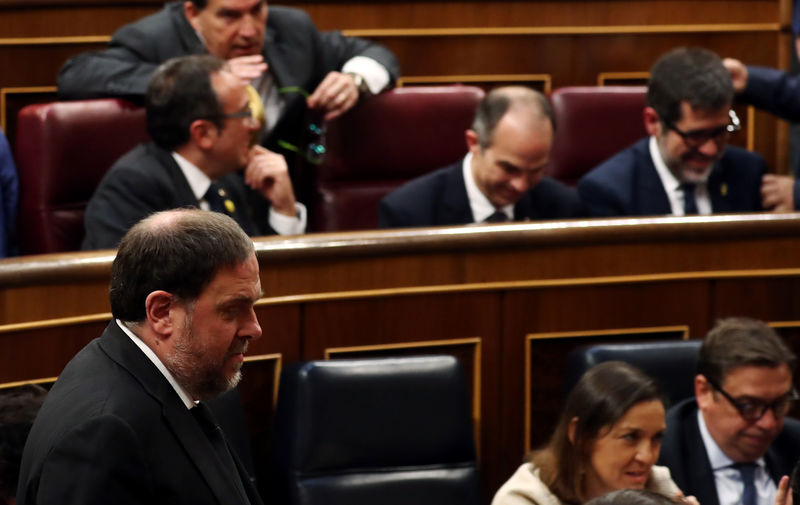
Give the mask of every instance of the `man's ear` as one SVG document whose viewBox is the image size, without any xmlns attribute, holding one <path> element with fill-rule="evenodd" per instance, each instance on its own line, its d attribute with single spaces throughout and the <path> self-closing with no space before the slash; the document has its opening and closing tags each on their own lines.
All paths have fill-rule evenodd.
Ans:
<svg viewBox="0 0 800 505">
<path fill-rule="evenodd" d="M 702 410 L 713 401 L 713 389 L 705 376 L 699 373 L 695 378 L 694 384 L 696 400 L 699 408 Z"/>
<path fill-rule="evenodd" d="M 184 13 L 187 20 L 196 31 L 200 31 L 199 26 L 198 17 L 201 10 L 191 1 L 188 0 L 184 2 Z"/>
<path fill-rule="evenodd" d="M 578 421 L 578 417 L 573 417 L 570 421 L 567 428 L 568 432 L 567 431 L 568 438 L 571 444 L 575 445 L 575 433 Z"/>
<path fill-rule="evenodd" d="M 468 150 L 475 155 L 480 148 L 479 141 L 477 132 L 471 129 L 465 130 L 465 137 L 466 143 Z"/>
<path fill-rule="evenodd" d="M 209 150 L 214 144 L 218 136 L 218 127 L 209 120 L 205 119 L 196 119 L 190 124 L 189 129 L 190 141 L 202 150 Z"/>
<path fill-rule="evenodd" d="M 650 136 L 656 136 L 661 134 L 662 128 L 663 126 L 659 117 L 658 113 L 651 107 L 645 107 L 643 111 L 643 115 L 644 125 L 647 132 Z"/>
<path fill-rule="evenodd" d="M 162 290 L 152 291 L 147 297 L 145 302 L 146 314 L 146 323 L 160 340 L 168 339 L 175 330 L 172 315 L 172 311 L 176 302 L 174 295 Z"/>
</svg>

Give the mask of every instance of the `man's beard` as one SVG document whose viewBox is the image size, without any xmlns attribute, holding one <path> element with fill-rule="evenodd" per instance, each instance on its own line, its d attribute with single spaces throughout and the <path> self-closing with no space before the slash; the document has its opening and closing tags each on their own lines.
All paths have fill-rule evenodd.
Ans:
<svg viewBox="0 0 800 505">
<path fill-rule="evenodd" d="M 193 400 L 208 400 L 236 387 L 240 381 L 242 376 L 239 368 L 229 379 L 225 374 L 225 363 L 230 356 L 237 353 L 245 354 L 248 344 L 247 340 L 243 338 L 242 343 L 235 339 L 220 363 L 213 361 L 203 348 L 198 347 L 192 329 L 192 320 L 190 312 L 187 317 L 179 338 L 174 345 L 173 352 L 165 357 L 164 363 L 175 379 L 189 394 Z"/>
</svg>

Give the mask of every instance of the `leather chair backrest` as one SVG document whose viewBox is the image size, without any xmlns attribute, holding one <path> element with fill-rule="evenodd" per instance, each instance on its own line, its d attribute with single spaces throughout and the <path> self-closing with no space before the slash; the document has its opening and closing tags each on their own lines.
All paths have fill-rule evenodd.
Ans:
<svg viewBox="0 0 800 505">
<path fill-rule="evenodd" d="M 464 133 L 471 125 L 478 104 L 485 93 L 478 87 L 456 85 L 398 88 L 361 101 L 354 109 L 328 125 L 326 140 L 327 153 L 322 165 L 314 169 L 312 180 L 313 215 L 312 226 L 315 231 L 374 229 L 378 227 L 378 204 L 381 198 L 408 180 L 453 163 L 467 152 Z"/>
<path fill-rule="evenodd" d="M 456 359 L 451 356 L 305 362 L 292 364 L 282 372 L 273 439 L 276 482 L 272 488 L 277 494 L 276 502 L 295 505 L 340 505 L 357 503 L 462 505 L 479 503 L 480 497 L 469 403 L 464 375 Z"/>
<path fill-rule="evenodd" d="M 84 233 L 83 218 L 87 203 L 103 176 L 118 158 L 139 143 L 147 140 L 144 109 L 117 98 L 68 102 L 58 102 L 27 106 L 20 111 L 18 118 L 16 150 L 20 187 L 20 202 L 18 224 L 21 254 L 32 254 L 79 250 Z"/>
<path fill-rule="evenodd" d="M 643 119 L 647 88 L 643 86 L 615 86 L 589 87 L 566 87 L 555 90 L 551 95 L 556 127 L 549 171 L 550 176 L 570 186 L 575 186 L 580 178 L 586 173 L 613 155 L 647 135 Z"/>
<path fill-rule="evenodd" d="M 696 374 L 698 354 L 702 340 L 690 340 L 686 341 L 667 341 L 640 343 L 608 344 L 579 348 L 572 351 L 567 358 L 566 390 L 570 391 L 584 373 L 593 366 L 599 363 L 609 361 L 622 361 L 635 366 L 659 382 L 664 393 L 670 401 L 670 405 L 674 405 L 680 401 L 694 396 L 694 378 Z"/>
</svg>

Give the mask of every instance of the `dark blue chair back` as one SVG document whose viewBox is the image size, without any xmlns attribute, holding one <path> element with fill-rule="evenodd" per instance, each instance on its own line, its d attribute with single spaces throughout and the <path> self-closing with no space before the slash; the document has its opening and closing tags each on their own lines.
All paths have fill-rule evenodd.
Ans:
<svg viewBox="0 0 800 505">
<path fill-rule="evenodd" d="M 305 362 L 291 365 L 282 371 L 273 441 L 276 481 L 272 488 L 277 494 L 277 503 L 299 505 L 382 504 L 449 505 L 479 504 L 480 498 L 470 407 L 464 375 L 456 359 L 450 356 Z"/>
<path fill-rule="evenodd" d="M 694 396 L 694 378 L 696 374 L 697 362 L 701 340 L 690 340 L 688 341 L 673 341 L 596 345 L 573 350 L 567 358 L 566 390 L 570 391 L 584 373 L 593 366 L 599 363 L 609 361 L 623 361 L 637 367 L 658 381 L 672 406 L 684 399 Z"/>
</svg>

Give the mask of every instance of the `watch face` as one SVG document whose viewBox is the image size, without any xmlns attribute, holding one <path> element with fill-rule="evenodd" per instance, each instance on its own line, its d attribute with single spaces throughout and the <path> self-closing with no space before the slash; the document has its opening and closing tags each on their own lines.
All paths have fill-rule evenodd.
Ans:
<svg viewBox="0 0 800 505">
<path fill-rule="evenodd" d="M 359 91 L 360 92 L 364 92 L 368 90 L 365 80 L 361 75 L 354 73 L 348 73 L 353 79 L 354 83 Z"/>
</svg>

